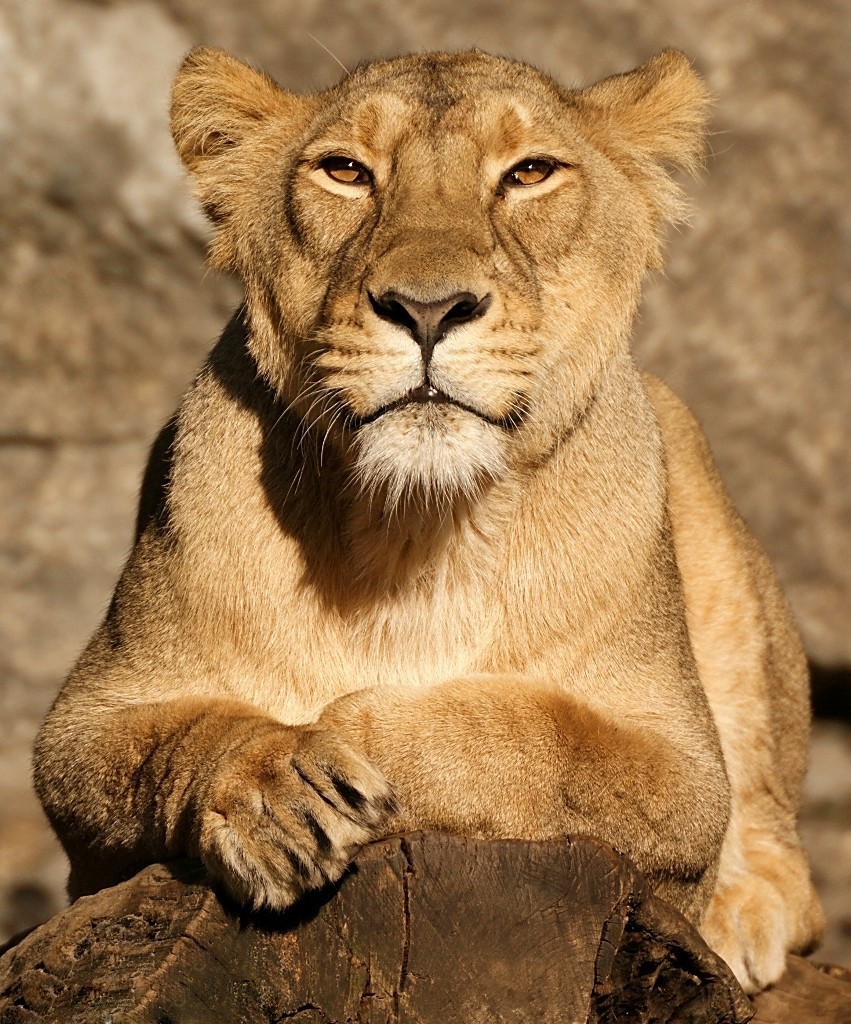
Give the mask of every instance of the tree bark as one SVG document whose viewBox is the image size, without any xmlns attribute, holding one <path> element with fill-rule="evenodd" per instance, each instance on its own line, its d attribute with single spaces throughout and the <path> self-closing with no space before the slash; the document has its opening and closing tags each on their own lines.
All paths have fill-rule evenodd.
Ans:
<svg viewBox="0 0 851 1024">
<path fill-rule="evenodd" d="M 0 1023 L 5 1024 L 132 1024 L 240 1024 L 244 1022 L 318 1024 L 610 1024 L 619 1023 L 744 1024 L 755 1012 L 728 970 L 682 916 L 653 895 L 632 863 L 596 840 L 482 842 L 439 834 L 414 833 L 384 840 L 365 849 L 339 886 L 304 900 L 285 915 L 243 914 L 211 891 L 200 868 L 188 861 L 151 866 L 129 881 L 81 900 L 27 936 L 0 958 Z M 759 998 L 755 1024 L 831 1024 L 850 1019 L 836 1015 L 851 998 L 851 981 L 818 971 L 796 958 L 784 986 Z"/>
</svg>

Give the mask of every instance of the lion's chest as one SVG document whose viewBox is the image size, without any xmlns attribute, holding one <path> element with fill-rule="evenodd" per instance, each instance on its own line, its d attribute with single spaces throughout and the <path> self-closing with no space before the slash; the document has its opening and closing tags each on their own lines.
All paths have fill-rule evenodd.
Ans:
<svg viewBox="0 0 851 1024">
<path fill-rule="evenodd" d="M 427 688 L 448 679 L 485 669 L 499 617 L 496 603 L 481 601 L 476 595 L 438 592 L 401 596 L 349 610 L 330 609 L 316 597 L 303 592 L 279 610 L 272 648 L 262 652 L 257 697 L 285 722 L 300 723 L 314 720 L 329 702 L 345 694 L 368 686 L 410 690 Z"/>
</svg>

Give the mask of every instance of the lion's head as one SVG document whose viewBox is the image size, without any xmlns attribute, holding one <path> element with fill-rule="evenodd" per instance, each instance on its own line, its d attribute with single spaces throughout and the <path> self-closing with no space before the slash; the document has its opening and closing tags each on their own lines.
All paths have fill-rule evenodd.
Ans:
<svg viewBox="0 0 851 1024">
<path fill-rule="evenodd" d="M 612 361 L 624 356 L 644 268 L 658 264 L 663 223 L 679 212 L 678 193 L 664 165 L 694 168 L 701 154 L 707 93 L 684 55 L 668 50 L 636 70 L 581 90 L 566 89 L 528 65 L 478 52 L 416 55 L 360 66 L 329 91 L 307 96 L 285 92 L 267 77 L 218 50 L 200 49 L 188 54 L 175 83 L 171 118 L 177 147 L 214 225 L 213 263 L 239 272 L 245 283 L 253 355 L 266 379 L 323 443 L 336 447 L 365 490 L 382 492 L 390 503 L 409 492 L 452 499 L 547 453 L 579 418 Z"/>
</svg>

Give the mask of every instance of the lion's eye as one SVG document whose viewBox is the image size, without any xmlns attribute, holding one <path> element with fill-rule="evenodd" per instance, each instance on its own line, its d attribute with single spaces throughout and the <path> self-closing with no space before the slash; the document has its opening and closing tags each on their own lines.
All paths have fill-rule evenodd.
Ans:
<svg viewBox="0 0 851 1024">
<path fill-rule="evenodd" d="M 535 159 L 520 161 L 503 176 L 502 183 L 510 187 L 535 185 L 547 179 L 555 169 L 555 164 L 547 160 Z"/>
<path fill-rule="evenodd" d="M 329 177 L 338 182 L 353 185 L 369 184 L 372 180 L 371 174 L 363 165 L 352 159 L 342 156 L 330 156 L 323 159 L 319 165 Z"/>
</svg>

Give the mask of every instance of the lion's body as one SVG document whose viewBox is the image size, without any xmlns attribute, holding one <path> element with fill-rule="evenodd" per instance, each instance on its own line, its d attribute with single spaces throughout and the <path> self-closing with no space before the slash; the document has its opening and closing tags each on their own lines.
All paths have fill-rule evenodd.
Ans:
<svg viewBox="0 0 851 1024">
<path fill-rule="evenodd" d="M 107 617 L 54 705 L 36 749 L 36 785 L 72 860 L 71 895 L 93 890 L 155 857 L 193 852 L 242 900 L 279 906 L 340 871 L 359 844 L 390 829 L 416 827 L 535 839 L 589 831 L 631 854 L 662 893 L 692 917 L 751 989 L 777 978 L 787 950 L 811 944 L 821 919 L 795 829 L 808 735 L 806 668 L 794 627 L 769 565 L 728 502 L 696 423 L 664 385 L 637 372 L 626 345 L 643 269 L 658 262 L 658 230 L 676 200 L 658 160 L 692 164 L 699 142 L 703 94 L 693 72 L 677 54 L 581 93 L 567 93 L 527 67 L 479 55 L 413 57 L 361 69 L 328 97 L 292 97 L 225 56 L 205 51 L 189 59 L 176 85 L 174 119 L 177 144 L 219 229 L 213 256 L 243 274 L 247 297 L 154 452 L 143 491 L 137 541 Z M 447 289 L 484 299 L 426 347 L 413 331 Z M 555 167 L 521 199 L 504 173 L 518 158 L 552 152 Z M 325 153 L 350 150 L 372 173 L 370 189 L 323 174 Z M 443 397 L 436 403 L 416 392 L 424 375 Z"/>
</svg>

